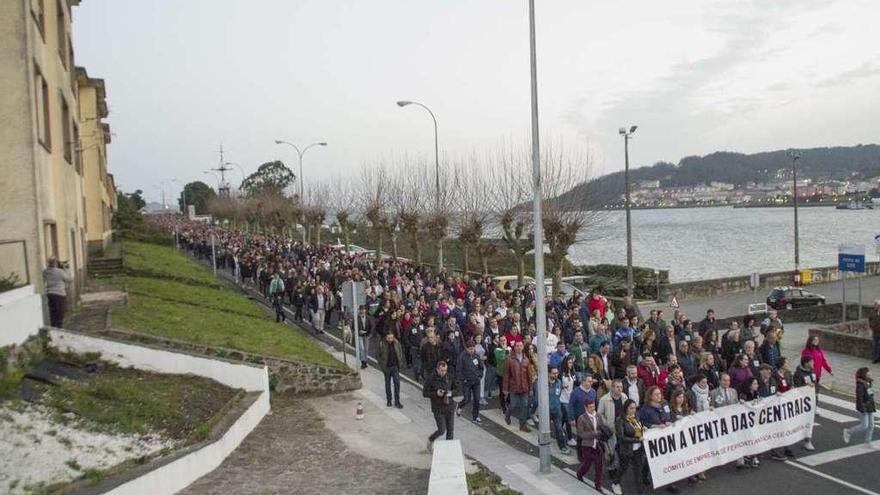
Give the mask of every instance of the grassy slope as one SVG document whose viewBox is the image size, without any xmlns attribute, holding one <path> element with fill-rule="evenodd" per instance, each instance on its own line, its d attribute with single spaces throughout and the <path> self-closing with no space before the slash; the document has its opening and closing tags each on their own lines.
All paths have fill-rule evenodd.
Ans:
<svg viewBox="0 0 880 495">
<path fill-rule="evenodd" d="M 246 297 L 228 288 L 203 266 L 170 248 L 139 243 L 130 242 L 125 244 L 127 276 L 122 278 L 129 291 L 129 300 L 125 307 L 114 310 L 112 320 L 114 326 L 135 331 L 179 340 L 235 349 L 261 355 L 297 359 L 330 367 L 343 367 L 341 363 L 320 348 L 310 339 L 281 324 L 274 323 L 262 309 Z"/>
</svg>

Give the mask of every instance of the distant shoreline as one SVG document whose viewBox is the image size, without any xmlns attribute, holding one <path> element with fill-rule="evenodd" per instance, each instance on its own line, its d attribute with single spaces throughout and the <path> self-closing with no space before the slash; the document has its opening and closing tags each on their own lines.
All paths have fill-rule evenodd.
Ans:
<svg viewBox="0 0 880 495">
<path fill-rule="evenodd" d="M 655 210 L 678 209 L 694 209 L 730 207 L 735 208 L 789 208 L 794 205 L 790 203 L 784 203 L 782 204 L 730 204 L 708 205 L 686 205 L 664 206 L 632 206 L 631 210 Z M 834 208 L 837 204 L 798 203 L 798 207 L 825 207 Z M 612 207 L 606 208 L 600 211 L 622 211 L 626 209 L 623 206 L 619 207 Z"/>
</svg>

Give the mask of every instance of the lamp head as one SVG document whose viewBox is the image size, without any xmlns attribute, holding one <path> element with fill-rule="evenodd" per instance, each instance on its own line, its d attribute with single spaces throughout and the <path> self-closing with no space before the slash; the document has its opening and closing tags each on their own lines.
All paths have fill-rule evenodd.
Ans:
<svg viewBox="0 0 880 495">
<path fill-rule="evenodd" d="M 638 126 L 634 125 L 630 128 L 629 132 L 630 134 L 634 133 L 637 129 Z"/>
<path fill-rule="evenodd" d="M 397 101 L 397 105 L 400 107 L 403 107 L 412 103 L 411 101 Z"/>
<path fill-rule="evenodd" d="M 626 135 L 626 129 L 624 127 L 620 127 L 619 130 L 619 134 L 622 135 Z"/>
<path fill-rule="evenodd" d="M 320 142 L 316 144 L 319 144 L 317 145 L 323 146 L 327 146 L 328 143 L 326 142 Z"/>
<path fill-rule="evenodd" d="M 281 144 L 284 142 L 280 140 L 275 140 L 275 142 L 274 140 L 275 144 Z"/>
</svg>

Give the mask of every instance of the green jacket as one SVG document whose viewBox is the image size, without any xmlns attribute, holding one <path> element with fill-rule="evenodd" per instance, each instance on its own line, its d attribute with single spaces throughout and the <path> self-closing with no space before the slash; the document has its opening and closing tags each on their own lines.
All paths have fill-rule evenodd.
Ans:
<svg viewBox="0 0 880 495">
<path fill-rule="evenodd" d="M 590 352 L 590 346 L 585 342 L 579 345 L 573 342 L 569 347 L 568 351 L 574 358 L 574 369 L 578 372 L 584 372 L 586 369 L 586 359 Z"/>
<path fill-rule="evenodd" d="M 281 278 L 273 277 L 270 283 L 269 290 L 269 295 L 273 295 L 284 292 L 285 288 L 284 282 Z"/>
<path fill-rule="evenodd" d="M 383 337 L 379 344 L 377 355 L 377 360 L 379 368 L 384 372 L 386 372 L 388 356 L 390 351 L 390 347 L 387 341 Z M 406 364 L 399 341 L 395 340 L 392 345 L 395 353 L 396 351 L 399 368 L 403 368 Z"/>
<path fill-rule="evenodd" d="M 507 355 L 506 349 L 499 347 L 497 347 L 494 352 L 495 359 L 496 365 L 496 374 L 499 376 L 504 376 L 505 362 Z"/>
</svg>

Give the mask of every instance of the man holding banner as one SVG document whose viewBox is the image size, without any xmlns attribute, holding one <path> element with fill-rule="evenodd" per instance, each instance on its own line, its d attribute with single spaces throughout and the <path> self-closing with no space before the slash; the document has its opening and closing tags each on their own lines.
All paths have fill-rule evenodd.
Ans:
<svg viewBox="0 0 880 495">
<path fill-rule="evenodd" d="M 810 438 L 816 410 L 816 396 L 814 387 L 799 387 L 782 394 L 777 394 L 748 403 L 732 405 L 688 416 L 665 428 L 651 428 L 645 432 L 643 443 L 654 487 L 664 486 L 714 467 L 737 461 L 744 456 L 753 456 L 771 449 L 781 448 Z M 721 381 L 729 380 L 725 375 Z"/>
</svg>

